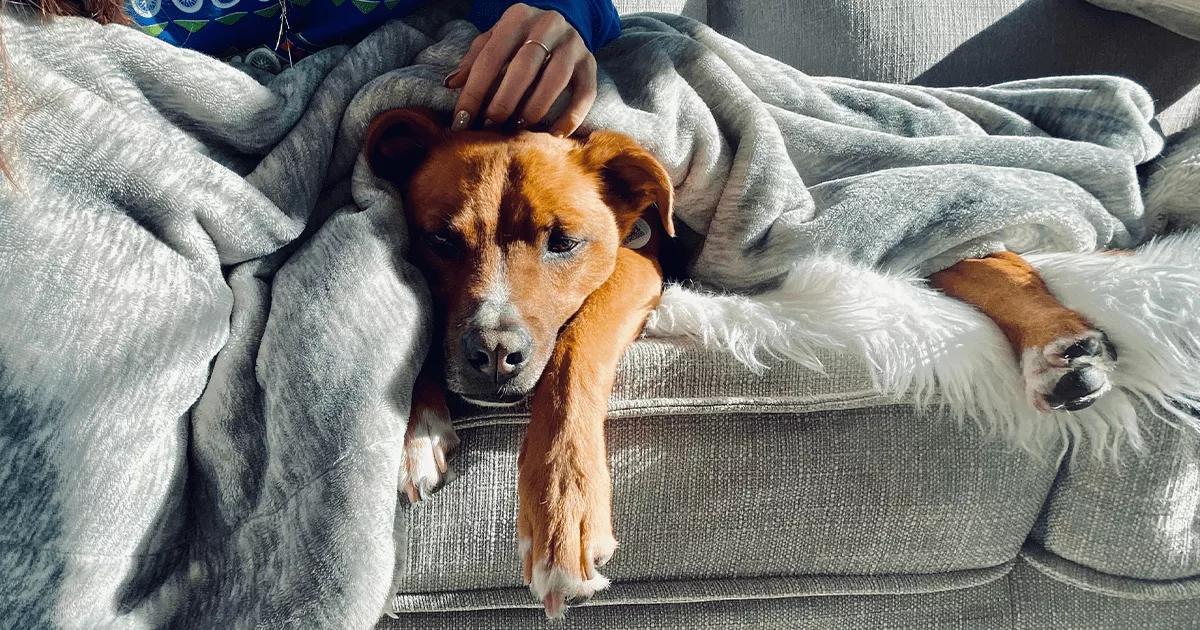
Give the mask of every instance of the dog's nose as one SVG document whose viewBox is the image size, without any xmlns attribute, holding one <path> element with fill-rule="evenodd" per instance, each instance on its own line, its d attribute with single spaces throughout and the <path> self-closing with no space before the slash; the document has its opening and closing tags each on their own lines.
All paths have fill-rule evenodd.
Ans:
<svg viewBox="0 0 1200 630">
<path fill-rule="evenodd" d="M 491 378 L 498 384 L 502 383 L 514 377 L 528 361 L 532 342 L 530 335 L 521 328 L 492 330 L 475 330 L 464 336 L 464 349 L 468 362 L 475 370 Z"/>
</svg>

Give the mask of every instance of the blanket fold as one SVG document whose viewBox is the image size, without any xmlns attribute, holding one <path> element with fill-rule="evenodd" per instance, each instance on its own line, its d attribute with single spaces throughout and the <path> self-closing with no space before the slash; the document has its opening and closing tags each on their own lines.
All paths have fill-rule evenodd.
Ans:
<svg viewBox="0 0 1200 630">
<path fill-rule="evenodd" d="M 431 324 L 425 282 L 406 260 L 407 237 L 396 199 L 359 158 L 366 122 L 386 108 L 417 105 L 448 111 L 456 96 L 440 83 L 476 34 L 471 24 L 435 10 L 384 26 L 355 45 L 314 54 L 263 83 L 217 60 L 167 46 L 132 29 L 68 18 L 43 23 L 9 4 L 0 21 L 12 73 L 2 81 L 0 140 L 14 175 L 0 182 L 0 573 L 0 627 L 371 627 L 387 604 L 395 571 L 395 541 L 406 533 L 396 485 L 411 387 L 427 349 Z M 1135 168 L 1161 150 L 1147 93 L 1124 79 L 1100 76 L 1040 79 L 983 88 L 933 89 L 806 76 L 677 15 L 627 16 L 622 37 L 598 53 L 600 95 L 582 130 L 616 129 L 634 136 L 661 160 L 677 185 L 677 217 L 696 243 L 690 271 L 704 285 L 738 291 L 782 281 L 800 260 L 819 256 L 889 271 L 925 274 L 964 258 L 1003 249 L 1079 252 L 1136 245 L 1148 236 Z"/>
</svg>

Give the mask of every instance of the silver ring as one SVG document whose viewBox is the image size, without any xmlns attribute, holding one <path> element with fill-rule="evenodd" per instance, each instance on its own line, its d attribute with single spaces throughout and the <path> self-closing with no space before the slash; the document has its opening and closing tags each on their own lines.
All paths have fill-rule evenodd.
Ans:
<svg viewBox="0 0 1200 630">
<path fill-rule="evenodd" d="M 552 55 L 551 49 L 544 43 L 540 41 L 532 39 L 528 39 L 521 45 L 524 46 L 530 44 L 536 44 L 544 50 L 546 54 L 544 59 L 542 63 L 544 64 L 547 63 Z"/>
</svg>

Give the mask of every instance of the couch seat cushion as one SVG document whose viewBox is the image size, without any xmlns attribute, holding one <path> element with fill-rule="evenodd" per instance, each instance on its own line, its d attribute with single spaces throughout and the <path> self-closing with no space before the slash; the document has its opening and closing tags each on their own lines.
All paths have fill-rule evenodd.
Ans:
<svg viewBox="0 0 1200 630">
<path fill-rule="evenodd" d="M 642 340 L 626 354 L 612 400 L 607 436 L 614 485 L 613 516 L 620 550 L 604 571 L 616 585 L 599 598 L 630 596 L 621 586 L 657 582 L 687 583 L 668 594 L 672 599 L 718 597 L 731 578 L 780 578 L 780 592 L 914 592 L 980 583 L 1002 574 L 1021 547 L 1056 476 L 1059 445 L 1048 445 L 1042 457 L 1012 450 L 969 425 L 960 428 L 944 415 L 915 413 L 911 404 L 873 395 L 864 368 L 829 356 L 826 376 L 783 362 L 758 377 L 721 354 L 670 343 Z M 401 608 L 409 610 L 534 605 L 522 588 L 515 539 L 517 453 L 527 417 L 520 411 L 500 413 L 464 408 L 455 411 L 462 444 L 454 465 L 459 474 L 430 501 L 406 508 L 407 538 L 399 542 Z M 474 604 L 447 594 L 474 590 Z"/>
<path fill-rule="evenodd" d="M 1032 537 L 1046 552 L 1101 574 L 1150 581 L 1190 579 L 1192 596 L 1200 598 L 1200 438 L 1194 430 L 1172 427 L 1139 409 L 1147 436 L 1147 451 L 1141 454 L 1126 452 L 1121 463 L 1081 460 L 1063 471 L 1046 504 Z"/>
</svg>

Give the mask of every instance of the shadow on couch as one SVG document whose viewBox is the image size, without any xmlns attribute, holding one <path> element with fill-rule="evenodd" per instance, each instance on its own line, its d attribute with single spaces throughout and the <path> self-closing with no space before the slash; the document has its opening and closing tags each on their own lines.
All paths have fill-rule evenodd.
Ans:
<svg viewBox="0 0 1200 630">
<path fill-rule="evenodd" d="M 1155 98 L 1160 113 L 1190 93 L 1194 99 L 1200 99 L 1200 92 L 1190 88 L 1200 85 L 1200 43 L 1136 17 L 1099 8 L 1080 0 L 1030 0 L 966 41 L 912 80 L 912 84 L 944 87 L 959 85 L 968 77 L 977 85 L 1063 74 L 1114 74 L 1132 79 L 1142 84 Z"/>
</svg>

